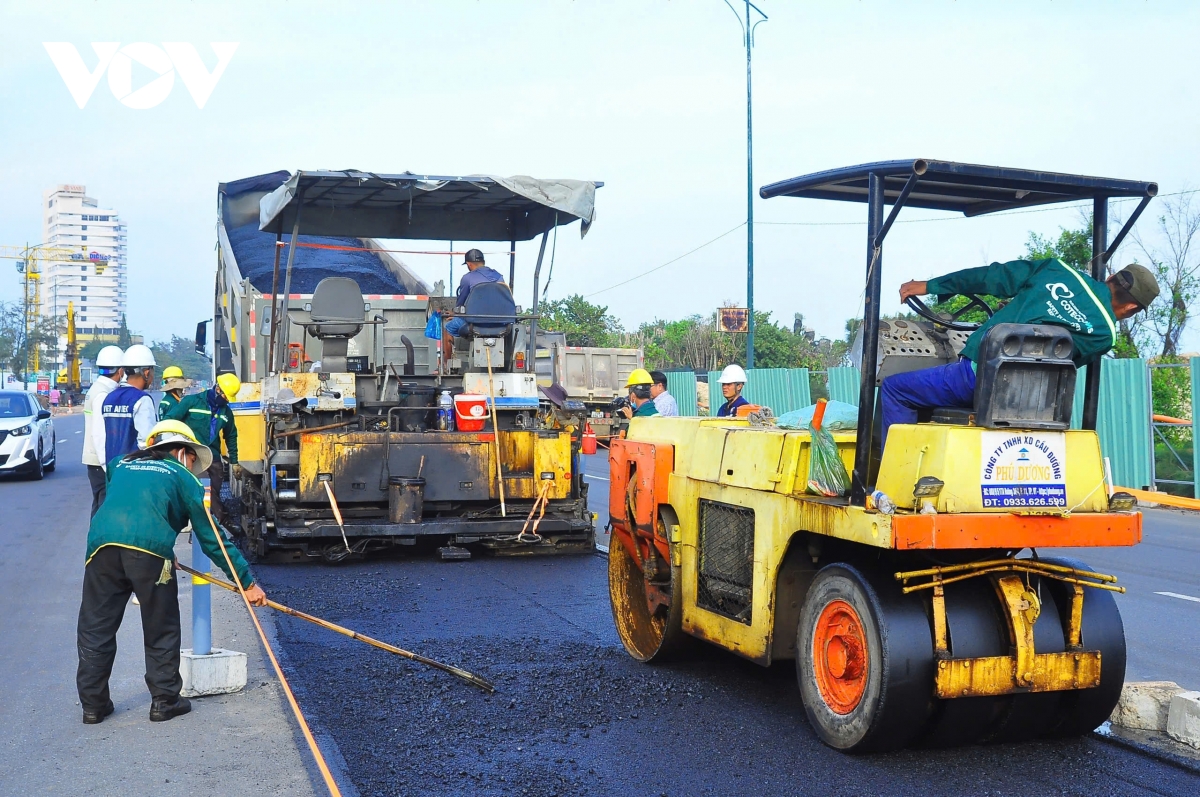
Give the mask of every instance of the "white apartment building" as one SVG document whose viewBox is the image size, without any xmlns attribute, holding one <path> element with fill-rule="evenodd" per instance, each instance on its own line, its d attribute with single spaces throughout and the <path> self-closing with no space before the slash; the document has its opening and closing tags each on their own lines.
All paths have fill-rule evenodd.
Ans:
<svg viewBox="0 0 1200 797">
<path fill-rule="evenodd" d="M 70 261 L 42 261 L 41 292 L 41 315 L 65 319 L 68 303 L 74 301 L 77 333 L 81 335 L 115 334 L 127 306 L 126 230 L 116 210 L 100 208 L 96 199 L 87 196 L 84 185 L 60 185 L 43 193 L 43 243 L 73 248 Z M 65 338 L 60 343 L 60 348 L 65 346 Z"/>
</svg>

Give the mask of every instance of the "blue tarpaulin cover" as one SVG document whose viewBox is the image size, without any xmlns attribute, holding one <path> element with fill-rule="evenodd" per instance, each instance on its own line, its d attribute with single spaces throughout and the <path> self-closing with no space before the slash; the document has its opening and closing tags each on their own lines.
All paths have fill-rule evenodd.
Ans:
<svg viewBox="0 0 1200 797">
<path fill-rule="evenodd" d="M 291 293 L 311 294 L 319 281 L 327 276 L 342 276 L 354 279 L 363 294 L 412 294 L 421 292 L 402 284 L 376 254 L 366 251 L 316 249 L 300 246 L 295 253 L 292 269 Z M 243 277 L 250 279 L 255 288 L 264 293 L 271 293 L 274 264 L 275 234 L 260 232 L 256 222 L 227 230 L 228 238 Z M 356 238 L 299 235 L 299 242 L 363 248 L 362 242 Z M 280 256 L 280 291 L 288 255 L 286 246 Z"/>
</svg>

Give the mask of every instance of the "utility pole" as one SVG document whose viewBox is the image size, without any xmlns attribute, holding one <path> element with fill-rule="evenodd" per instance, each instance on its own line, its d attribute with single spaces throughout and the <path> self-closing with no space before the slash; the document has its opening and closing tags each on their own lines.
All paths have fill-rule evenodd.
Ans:
<svg viewBox="0 0 1200 797">
<path fill-rule="evenodd" d="M 749 0 L 745 0 L 745 21 L 729 1 L 725 0 L 726 4 L 738 19 L 742 29 L 746 56 L 746 82 L 747 158 L 747 290 L 748 330 L 746 348 L 746 358 L 747 368 L 754 368 L 754 337 L 755 329 L 754 306 L 754 233 L 753 200 L 754 195 L 753 174 L 752 76 L 752 53 L 754 30 L 758 24 L 768 19 L 767 15 Z M 756 13 L 760 18 L 752 22 L 752 11 Z"/>
</svg>

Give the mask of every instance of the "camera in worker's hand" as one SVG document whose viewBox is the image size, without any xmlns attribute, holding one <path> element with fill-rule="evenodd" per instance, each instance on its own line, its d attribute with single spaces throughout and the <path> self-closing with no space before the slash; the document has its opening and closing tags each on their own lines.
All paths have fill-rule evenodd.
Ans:
<svg viewBox="0 0 1200 797">
<path fill-rule="evenodd" d="M 627 396 L 618 396 L 612 400 L 609 406 L 609 412 L 614 415 L 616 415 L 621 412 L 624 408 L 631 407 L 631 404 Z"/>
</svg>

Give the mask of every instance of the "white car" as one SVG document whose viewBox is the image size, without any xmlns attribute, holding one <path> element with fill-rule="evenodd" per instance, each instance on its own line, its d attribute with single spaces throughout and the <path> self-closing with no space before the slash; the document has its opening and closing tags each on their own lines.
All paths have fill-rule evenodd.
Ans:
<svg viewBox="0 0 1200 797">
<path fill-rule="evenodd" d="M 56 441 L 52 417 L 49 411 L 42 408 L 34 394 L 21 391 L 0 391 L 0 475 L 22 473 L 40 480 L 46 472 L 53 471 L 56 465 Z"/>
</svg>

